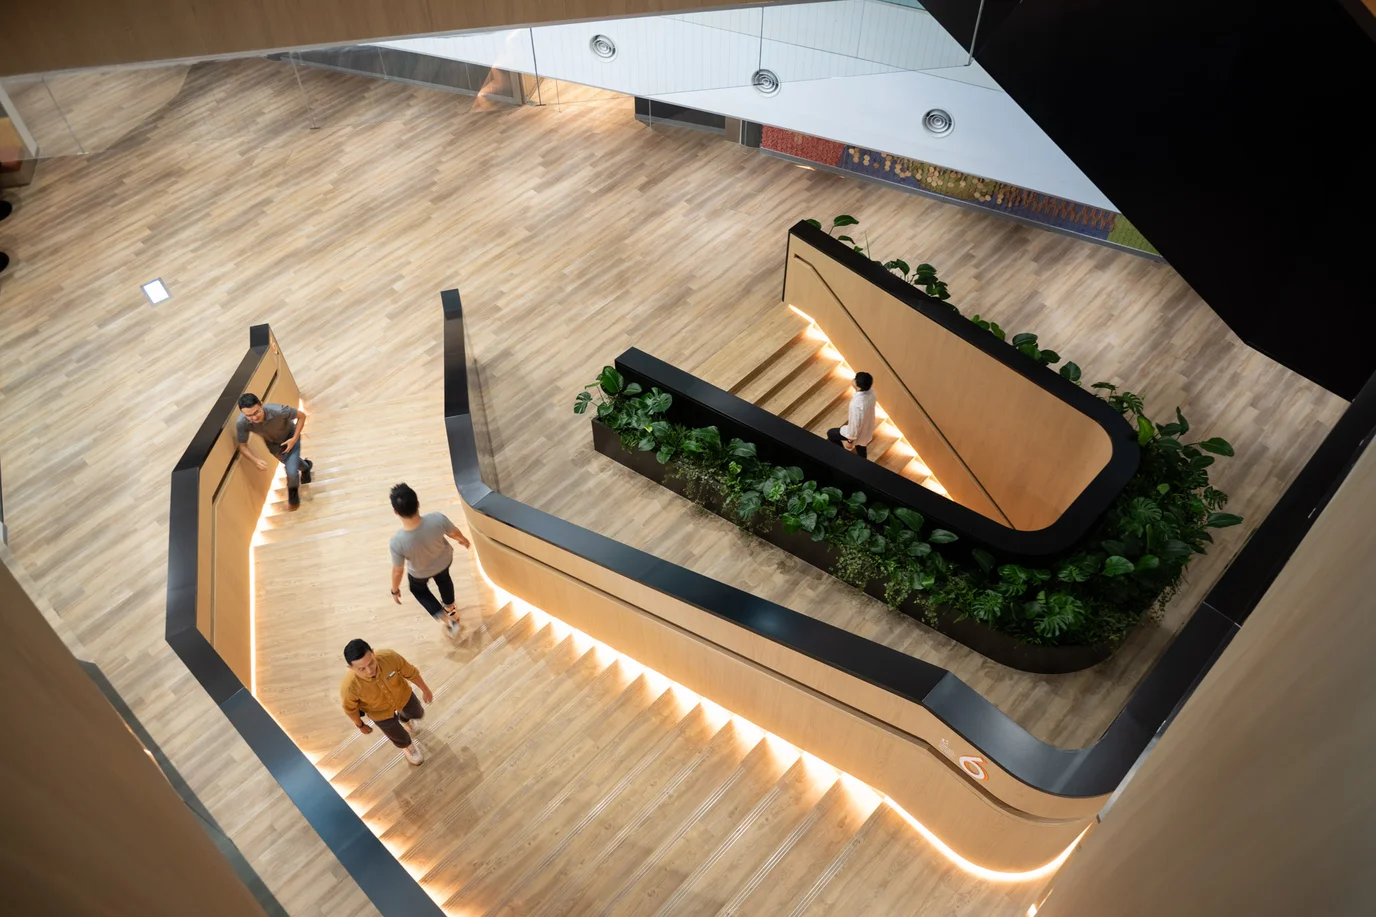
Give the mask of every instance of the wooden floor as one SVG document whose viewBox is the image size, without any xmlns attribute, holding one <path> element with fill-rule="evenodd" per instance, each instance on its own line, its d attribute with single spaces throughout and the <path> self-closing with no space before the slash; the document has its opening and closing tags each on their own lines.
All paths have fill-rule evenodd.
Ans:
<svg viewBox="0 0 1376 917">
<path fill-rule="evenodd" d="M 1167 266 L 908 194 L 793 166 L 704 133 L 647 127 L 633 120 L 629 100 L 476 113 L 469 97 L 310 70 L 311 131 L 299 87 L 282 65 L 249 60 L 191 67 L 176 98 L 98 155 L 44 161 L 0 231 L 0 245 L 15 261 L 0 279 L 0 446 L 12 553 L 74 638 L 99 665 L 291 914 L 367 914 L 373 909 L 163 642 L 169 471 L 246 348 L 248 324 L 271 321 L 319 424 L 305 439 L 321 471 L 302 509 L 283 524 L 319 545 L 315 561 L 278 568 L 270 541 L 260 546 L 262 587 L 292 600 L 259 620 L 259 691 L 309 750 L 327 757 L 349 730 L 332 708 L 341 636 L 359 634 L 412 655 L 441 682 L 462 673 L 493 633 L 448 646 L 414 606 L 394 607 L 386 593 L 387 486 L 409 479 L 433 508 L 455 505 L 446 475 L 441 410 L 439 289 L 462 289 L 476 356 L 483 364 L 503 489 L 514 497 L 686 566 L 949 667 L 1037 735 L 1071 746 L 1096 737 L 1253 524 L 1261 518 L 1339 414 L 1344 403 L 1242 346 Z M 936 263 L 959 304 L 1016 331 L 1031 330 L 1093 377 L 1132 384 L 1159 414 L 1181 405 L 1198 431 L 1231 439 L 1241 458 L 1220 462 L 1218 480 L 1250 525 L 1227 530 L 1163 621 L 1144 627 L 1112 661 L 1074 677 L 1024 676 L 987 662 L 596 454 L 571 399 L 602 365 L 632 345 L 691 370 L 777 306 L 787 227 L 799 218 L 859 216 L 877 254 Z M 966 884 L 899 824 L 864 822 L 879 844 L 824 888 L 812 907 L 879 915 L 864 895 L 905 902 L 895 913 L 1022 914 L 1027 891 Z M 499 612 L 468 570 L 461 577 L 465 605 L 488 618 Z M 173 298 L 150 307 L 138 286 L 161 276 Z M 343 502 L 313 521 L 333 486 Z"/>
</svg>

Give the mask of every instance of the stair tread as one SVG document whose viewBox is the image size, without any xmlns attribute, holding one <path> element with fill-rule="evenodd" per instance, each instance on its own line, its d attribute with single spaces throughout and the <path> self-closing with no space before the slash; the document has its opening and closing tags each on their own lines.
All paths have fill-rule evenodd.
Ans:
<svg viewBox="0 0 1376 917">
<path fill-rule="evenodd" d="M 580 748 L 562 750 L 558 757 L 559 768 L 539 768 L 515 794 L 502 805 L 490 810 L 468 837 L 468 842 L 461 848 L 452 852 L 426 873 L 426 881 L 449 896 L 482 869 L 484 864 L 515 835 L 525 834 L 525 829 L 555 814 L 570 797 L 595 786 L 602 768 L 612 767 L 679 723 L 687 713 L 671 690 L 662 690 L 649 707 L 614 735 L 604 736 L 602 742 L 583 742 Z"/>
<path fill-rule="evenodd" d="M 502 646 L 481 655 L 464 667 L 461 678 L 454 680 L 448 694 L 452 697 L 465 697 L 477 684 L 481 684 L 492 678 L 513 677 L 522 671 L 520 663 L 525 658 L 502 650 L 525 645 L 538 636 L 531 616 L 525 615 L 499 637 Z M 350 762 L 329 779 L 346 796 L 373 773 L 376 767 L 385 762 L 386 750 L 394 747 L 383 736 L 368 752 Z"/>
<path fill-rule="evenodd" d="M 790 917 L 828 917 L 841 912 L 862 914 L 907 913 L 912 911 L 912 879 L 906 867 L 915 857 L 931 856 L 930 847 L 890 805 L 882 804 L 875 809 L 849 842 L 815 880 L 812 886 L 790 913 Z M 904 876 L 908 881 L 890 881 L 895 876 Z M 930 882 L 930 875 L 917 879 Z"/>
<path fill-rule="evenodd" d="M 652 913 L 693 870 L 704 849 L 709 850 L 766 796 L 793 762 L 782 758 L 767 740 L 758 742 L 742 762 L 723 792 L 712 797 L 646 855 L 638 869 L 612 893 L 568 911 L 570 917 L 588 917 L 593 914 L 623 915 Z"/>
<path fill-rule="evenodd" d="M 512 604 L 507 603 L 482 622 L 465 641 L 465 645 L 474 651 L 474 655 L 465 666 L 440 685 L 435 688 L 435 696 L 440 699 L 451 692 L 458 693 L 463 682 L 474 675 L 473 667 L 485 654 L 496 655 L 501 646 L 494 649 L 493 644 L 502 639 L 507 631 L 526 617 L 518 614 Z M 332 777 L 355 755 L 379 735 L 375 732 L 371 738 L 352 728 L 350 736 L 331 752 L 317 762 L 317 768 L 328 777 Z M 486 639 L 486 645 L 480 645 Z"/>
<path fill-rule="evenodd" d="M 644 856 L 687 819 L 715 792 L 726 786 L 750 750 L 750 743 L 742 736 L 734 721 L 729 721 L 700 752 L 699 757 L 685 764 L 680 772 L 659 785 L 657 793 L 652 787 L 642 793 L 640 811 L 623 814 L 620 810 L 588 826 L 580 843 L 569 846 L 542 871 L 514 890 L 508 910 L 531 917 L 562 917 L 579 903 L 592 907 L 599 906 L 641 866 Z"/>
<path fill-rule="evenodd" d="M 844 780 L 838 780 L 817 804 L 804 824 L 772 853 L 766 862 L 721 910 L 717 917 L 732 915 L 789 914 L 827 868 L 846 847 L 880 802 L 877 795 L 865 790 L 865 798 L 858 797 Z"/>
<path fill-rule="evenodd" d="M 786 384 L 812 363 L 825 343 L 800 332 L 796 337 L 745 380 L 732 390 L 733 395 L 759 405 L 770 392 Z"/>
<path fill-rule="evenodd" d="M 524 748 L 522 753 L 496 765 L 492 774 L 467 787 L 456 787 L 456 799 L 443 801 L 436 808 L 436 818 L 421 826 L 423 831 L 401 856 L 403 862 L 430 869 L 452 854 L 461 854 L 475 831 L 486 830 L 492 813 L 502 811 L 530 778 L 530 771 L 543 769 L 550 761 L 559 761 L 562 768 L 593 757 L 599 742 L 605 742 L 628 723 L 635 721 L 662 692 L 653 692 L 644 677 L 637 677 L 619 693 L 610 704 L 589 704 L 583 715 L 572 717 L 557 726 L 575 726 L 577 731 L 567 728 L 557 729 L 552 741 L 538 749 Z"/>
<path fill-rule="evenodd" d="M 817 389 L 829 385 L 836 377 L 836 363 L 814 354 L 782 383 L 776 385 L 754 401 L 759 406 L 781 417 L 787 416 L 796 404 L 804 400 Z"/>
<path fill-rule="evenodd" d="M 501 682 L 480 682 L 471 692 L 438 706 L 432 723 L 429 715 L 422 722 L 422 732 L 418 738 L 426 755 L 426 764 L 431 764 L 457 748 L 482 748 L 492 756 L 499 755 L 505 730 L 516 726 L 515 716 L 528 713 L 552 690 L 553 685 L 573 671 L 590 679 L 599 671 L 592 657 L 592 671 L 579 665 L 590 651 L 567 636 L 534 665 L 524 668 L 519 675 Z M 350 802 L 365 808 L 372 814 L 385 806 L 402 783 L 410 783 L 413 768 L 396 755 L 389 770 L 380 774 L 365 788 L 361 787 L 349 795 Z"/>
<path fill-rule="evenodd" d="M 765 362 L 782 347 L 789 343 L 805 327 L 805 323 L 785 305 L 770 310 L 761 318 L 692 370 L 693 374 L 715 386 L 729 391 L 743 380 L 747 374 Z"/>
<path fill-rule="evenodd" d="M 848 394 L 851 388 L 849 381 L 840 376 L 833 374 L 828 377 L 827 383 L 815 388 L 807 395 L 787 409 L 786 413 L 781 416 L 800 427 L 808 430 L 818 418 L 827 416 L 832 408 L 839 404 L 848 406 L 849 398 Z"/>
<path fill-rule="evenodd" d="M 437 791 L 427 798 L 425 809 L 409 808 L 405 818 L 389 821 L 383 835 L 396 849 L 409 853 L 423 843 L 430 843 L 429 859 L 439 855 L 446 832 L 452 845 L 461 843 L 466 825 L 454 826 L 452 810 L 455 806 L 472 810 L 473 800 L 494 790 L 534 759 L 541 759 L 574 729 L 583 729 L 583 723 L 595 719 L 602 707 L 613 707 L 633 680 L 617 662 L 602 667 L 591 680 L 584 681 L 578 668 L 551 687 L 546 699 L 544 717 L 533 716 L 510 736 L 506 753 L 493 753 L 462 744 L 453 752 L 456 743 L 446 743 L 454 757 L 436 757 L 436 769 L 423 768 L 429 781 L 439 774 Z"/>
<path fill-rule="evenodd" d="M 686 714 L 672 730 L 668 730 L 622 761 L 598 778 L 577 784 L 559 805 L 532 825 L 523 838 L 508 844 L 485 860 L 479 875 L 472 876 L 444 906 L 479 913 L 491 913 L 510 904 L 519 886 L 546 870 L 557 856 L 572 845 L 596 844 L 595 823 L 610 833 L 642 807 L 644 798 L 707 748 L 718 729 L 700 704 Z"/>
<path fill-rule="evenodd" d="M 764 799 L 736 825 L 734 830 L 712 851 L 701 857 L 697 868 L 674 891 L 668 900 L 661 903 L 656 913 L 663 915 L 694 915 L 714 912 L 729 900 L 733 892 L 749 879 L 779 845 L 804 822 L 837 778 L 821 777 L 817 767 L 800 757 Z"/>
</svg>

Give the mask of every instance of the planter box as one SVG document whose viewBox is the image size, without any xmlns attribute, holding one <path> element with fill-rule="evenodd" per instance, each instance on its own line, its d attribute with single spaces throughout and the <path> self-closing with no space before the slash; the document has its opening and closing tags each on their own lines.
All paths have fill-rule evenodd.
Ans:
<svg viewBox="0 0 1376 917">
<path fill-rule="evenodd" d="M 960 618 L 956 612 L 943 606 L 938 608 L 936 630 L 992 660 L 1018 670 L 1042 674 L 1063 674 L 1086 669 L 1108 658 L 1115 648 L 1109 644 L 1086 646 L 1045 646 L 1027 643 L 997 631 L 971 618 Z M 659 464 L 653 452 L 626 451 L 617 434 L 600 421 L 592 419 L 594 449 L 676 493 L 683 495 L 685 482 L 677 478 L 666 478 L 666 466 Z M 826 541 L 814 541 L 807 532 L 788 533 L 777 522 L 756 536 L 829 573 L 834 565 L 836 551 Z M 926 625 L 923 608 L 910 599 L 899 606 L 899 610 Z M 701 506 L 733 522 L 733 516 L 723 511 L 718 498 L 714 497 Z M 872 583 L 863 591 L 883 602 L 883 583 Z"/>
</svg>

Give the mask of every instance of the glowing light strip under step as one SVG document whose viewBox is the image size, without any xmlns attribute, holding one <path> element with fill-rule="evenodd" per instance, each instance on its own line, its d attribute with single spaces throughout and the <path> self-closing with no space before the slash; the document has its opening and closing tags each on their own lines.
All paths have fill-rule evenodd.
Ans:
<svg viewBox="0 0 1376 917">
<path fill-rule="evenodd" d="M 494 591 L 498 608 L 512 601 L 520 611 L 537 615 L 536 622 L 541 626 L 548 622 L 577 636 L 635 672 L 642 672 L 661 682 L 695 704 L 700 704 L 710 713 L 715 711 L 753 734 L 757 733 L 776 747 L 795 751 L 809 763 L 825 769 L 852 788 L 867 792 L 892 809 L 949 862 L 968 874 L 994 883 L 1018 883 L 1044 878 L 1056 872 L 1088 832 L 1088 826 L 1055 858 L 1035 869 L 1017 872 L 995 870 L 970 861 L 955 851 L 928 828 L 891 798 L 855 777 L 800 749 L 783 739 L 640 663 L 635 660 L 499 587 L 485 572 L 475 548 L 473 558 L 481 577 Z"/>
<path fill-rule="evenodd" d="M 923 486 L 943 496 L 948 496 L 948 492 L 932 474 L 930 468 L 923 463 L 915 450 L 889 418 L 888 414 L 876 401 L 876 414 L 886 435 L 893 436 L 897 441 L 891 448 L 909 456 L 910 460 L 907 467 L 912 467 L 914 471 L 925 478 Z M 815 320 L 794 305 L 788 305 L 789 309 L 808 323 L 807 334 L 810 338 L 826 342 L 820 353 L 824 358 L 833 360 L 839 364 L 834 371 L 846 379 L 854 379 L 855 373 Z"/>
</svg>

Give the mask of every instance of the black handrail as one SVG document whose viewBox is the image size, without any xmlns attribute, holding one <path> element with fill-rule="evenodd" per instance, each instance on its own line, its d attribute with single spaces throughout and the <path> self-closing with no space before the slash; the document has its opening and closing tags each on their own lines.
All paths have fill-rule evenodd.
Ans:
<svg viewBox="0 0 1376 917">
<path fill-rule="evenodd" d="M 250 347 L 171 474 L 166 640 L 323 840 L 383 915 L 394 917 L 442 917 L 443 911 L 395 858 L 244 685 L 196 626 L 200 492 L 200 471 L 235 408 L 237 399 L 268 352 L 270 337 L 268 324 L 250 328 Z"/>
</svg>

